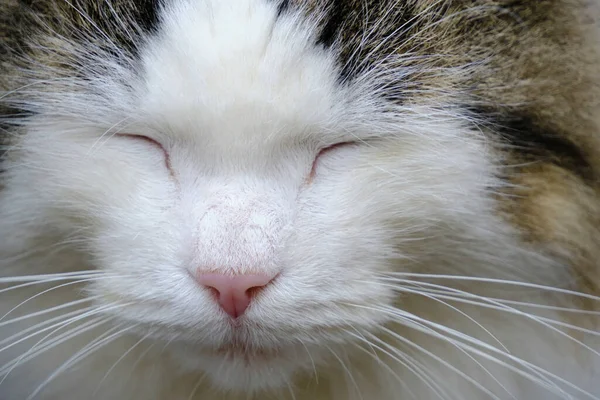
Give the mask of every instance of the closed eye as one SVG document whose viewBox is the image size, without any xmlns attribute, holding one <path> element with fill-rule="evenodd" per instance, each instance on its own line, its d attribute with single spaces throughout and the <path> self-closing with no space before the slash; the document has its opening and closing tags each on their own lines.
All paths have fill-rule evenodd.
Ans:
<svg viewBox="0 0 600 400">
<path fill-rule="evenodd" d="M 335 151 L 341 148 L 350 146 L 354 146 L 358 143 L 349 141 L 347 142 L 342 142 L 331 145 L 321 149 L 317 154 L 314 160 L 308 179 L 309 183 L 315 176 L 319 161 L 322 157 Z"/>
<path fill-rule="evenodd" d="M 130 138 L 136 140 L 143 141 L 161 150 L 165 157 L 165 165 L 168 169 L 172 176 L 173 172 L 171 166 L 169 154 L 165 147 L 161 143 L 156 140 L 144 135 L 134 134 L 122 133 L 117 135 L 117 136 L 126 138 Z"/>
<path fill-rule="evenodd" d="M 144 141 L 155 146 L 159 147 L 161 150 L 166 152 L 163 145 L 154 139 L 151 138 L 147 136 L 136 134 L 124 134 L 122 133 L 117 135 L 117 136 L 135 139 Z"/>
</svg>

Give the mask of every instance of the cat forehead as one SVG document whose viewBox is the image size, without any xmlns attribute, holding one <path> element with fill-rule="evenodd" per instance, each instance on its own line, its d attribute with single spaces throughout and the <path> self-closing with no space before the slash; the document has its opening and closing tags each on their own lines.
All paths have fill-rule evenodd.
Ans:
<svg viewBox="0 0 600 400">
<path fill-rule="evenodd" d="M 264 140 L 282 135 L 290 137 L 333 129 L 343 119 L 341 114 L 347 111 L 340 105 L 344 90 L 339 83 L 335 59 L 331 52 L 316 44 L 312 22 L 292 13 L 278 14 L 276 4 L 261 0 L 214 1 L 200 2 L 183 0 L 174 2 L 163 8 L 158 32 L 147 43 L 141 55 L 143 82 L 140 92 L 141 106 L 144 113 L 176 134 L 200 136 L 211 141 Z"/>
</svg>

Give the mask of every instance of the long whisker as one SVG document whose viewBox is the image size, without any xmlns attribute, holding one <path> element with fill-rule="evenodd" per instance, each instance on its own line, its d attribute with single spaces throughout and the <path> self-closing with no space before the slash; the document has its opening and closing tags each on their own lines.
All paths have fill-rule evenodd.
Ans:
<svg viewBox="0 0 600 400">
<path fill-rule="evenodd" d="M 490 397 L 496 400 L 500 400 L 499 397 L 494 394 L 474 379 L 462 371 L 455 367 L 447 361 L 438 356 L 432 352 L 417 344 L 412 341 L 400 336 L 401 335 L 396 335 L 390 330 L 386 328 L 381 328 L 389 334 L 393 334 L 399 340 L 420 351 L 429 356 L 455 373 L 460 376 L 468 382 L 472 384 L 484 393 Z"/>
<path fill-rule="evenodd" d="M 532 320 L 568 339 L 580 345 L 600 357 L 600 353 L 584 343 L 551 325 L 553 324 L 588 333 L 594 335 L 600 336 L 600 332 L 597 332 L 558 321 L 544 317 L 533 315 L 500 303 L 496 303 L 488 298 L 459 290 L 445 287 L 441 287 L 446 290 L 459 293 L 463 296 L 476 299 L 485 303 L 473 302 L 458 297 L 443 295 L 433 295 L 436 297 L 470 304 L 485 308 L 490 308 L 520 316 Z M 440 286 L 433 284 L 422 283 L 425 285 L 432 286 Z M 391 285 L 394 289 L 398 287 Z"/>
<path fill-rule="evenodd" d="M 572 397 L 553 382 L 547 379 L 544 375 L 557 379 L 583 393 L 590 394 L 586 392 L 561 378 L 540 367 L 527 362 L 521 359 L 505 353 L 499 353 L 522 365 L 537 376 L 532 375 L 491 355 L 469 345 L 447 337 L 440 334 L 431 329 L 426 328 L 423 332 L 431 335 L 441 340 L 457 345 L 478 355 L 496 363 L 520 375 L 529 379 L 533 382 L 541 385 L 549 390 L 554 389 L 556 394 L 562 394 L 570 398 Z M 477 340 L 467 335 L 457 335 L 463 339 L 482 346 L 485 346 Z M 437 328 L 443 331 L 453 331 L 450 329 Z M 418 326 L 423 328 L 422 324 L 416 324 Z"/>
<path fill-rule="evenodd" d="M 132 365 L 130 373 L 128 375 L 127 379 L 124 380 L 128 381 L 129 380 L 131 376 L 134 372 L 139 364 L 146 355 L 156 346 L 156 342 L 152 342 L 137 358 L 135 362 Z"/>
<path fill-rule="evenodd" d="M 99 383 L 97 387 L 91 397 L 95 397 L 99 390 L 101 386 L 110 374 L 119 363 L 130 353 L 145 340 L 152 335 L 156 331 L 151 331 L 145 335 L 140 339 L 125 352 L 123 354 L 108 370 Z"/>
<path fill-rule="evenodd" d="M 510 313 L 522 316 L 526 318 L 533 319 L 545 326 L 542 322 L 563 327 L 570 329 L 575 330 L 596 336 L 600 336 L 600 332 L 559 321 L 546 317 L 531 314 L 509 306 L 500 301 L 496 302 L 495 299 L 481 296 L 465 294 L 447 294 L 447 292 L 430 290 L 431 289 L 423 289 L 424 292 L 431 293 L 432 296 L 466 304 L 474 305 L 478 307 L 487 308 Z M 556 329 L 556 328 L 549 326 L 547 328 L 557 331 L 559 334 L 566 335 L 566 333 Z M 487 303 L 465 299 L 465 297 L 470 297 Z M 588 350 L 595 352 L 596 351 L 590 348 Z M 576 340 L 575 339 L 569 336 L 570 339 Z"/>
<path fill-rule="evenodd" d="M 447 342 L 458 348 L 463 348 L 465 347 L 463 343 L 452 340 L 425 326 L 421 323 L 413 321 L 409 324 L 403 323 L 403 325 L 419 331 L 433 336 L 439 339 Z M 560 392 L 565 393 L 553 383 L 546 380 L 541 376 L 537 378 L 518 369 L 512 366 L 510 366 L 511 370 L 518 371 L 521 375 L 526 377 L 539 384 L 539 379 L 544 380 L 546 384 L 552 386 Z M 500 364 L 506 367 L 510 365 L 496 358 L 488 356 L 488 359 L 492 358 Z M 397 337 L 399 335 L 386 328 L 386 332 L 393 337 Z M 494 378 L 494 379 L 509 395 L 513 396 L 504 386 Z M 476 342 L 478 341 L 467 335 L 462 335 L 464 336 L 472 341 Z M 491 374 L 486 368 L 485 373 Z M 475 362 L 479 365 L 482 365 L 478 362 Z M 467 349 L 471 349 L 470 345 Z M 437 324 L 434 324 L 437 328 Z M 424 320 L 426 322 L 430 322 L 425 320 Z"/>
<path fill-rule="evenodd" d="M 461 342 L 442 335 L 430 329 L 423 326 L 423 324 L 428 325 L 481 347 L 491 352 L 505 357 L 518 364 L 556 380 L 585 395 L 594 399 L 599 399 L 585 390 L 562 378 L 540 367 L 513 355 L 502 351 L 486 343 L 443 325 L 421 318 L 416 315 L 400 310 L 388 307 L 384 308 L 376 308 L 359 305 L 353 305 L 360 308 L 366 308 L 374 311 L 396 316 L 401 317 L 403 321 L 411 321 L 412 323 L 406 326 L 434 336 L 442 340 L 451 341 L 476 354 L 489 360 L 499 364 L 510 370 L 541 385 L 540 377 L 536 378 L 524 371 L 497 358 L 492 355 Z M 553 383 L 543 378 L 545 382 L 544 386 L 549 385 L 562 393 L 562 394 L 567 395 L 565 391 Z"/>
<path fill-rule="evenodd" d="M 287 381 L 287 388 L 290 394 L 291 398 L 291 400 L 297 400 L 296 397 L 296 396 L 291 383 L 290 381 Z"/>
<path fill-rule="evenodd" d="M 420 368 L 413 363 L 409 364 L 408 355 L 398 350 L 398 356 L 393 355 L 392 353 L 369 341 L 365 338 L 354 334 L 350 332 L 347 333 L 360 341 L 366 343 L 371 347 L 374 347 L 388 356 L 394 361 L 402 365 L 406 368 L 422 381 L 441 399 L 443 400 L 447 397 L 438 392 L 439 386 L 434 381 L 430 381 L 431 378 L 422 370 L 417 370 Z M 416 398 L 414 394 L 410 391 L 409 387 L 398 375 L 395 371 L 394 371 L 386 364 L 377 357 L 376 358 L 379 363 L 385 367 L 392 375 L 396 377 L 409 393 L 411 393 L 413 398 Z M 371 356 L 372 354 L 360 346 L 356 346 Z M 438 389 L 434 388 L 435 385 Z"/>
<path fill-rule="evenodd" d="M 596 311 L 586 310 L 567 307 L 553 306 L 542 304 L 505 299 L 496 297 L 485 296 L 486 299 L 498 303 L 538 309 L 571 313 L 576 314 L 600 316 L 600 312 Z M 459 293 L 458 296 L 464 296 L 464 293 L 470 293 L 453 288 L 441 285 L 436 285 L 425 282 L 418 281 L 391 279 L 387 279 L 383 278 L 383 280 L 387 280 L 395 282 L 405 282 L 415 286 L 419 286 L 419 290 L 424 290 L 430 293 L 448 294 L 448 292 Z M 424 286 L 444 288 L 439 290 L 433 289 L 426 289 L 422 287 Z"/>
<path fill-rule="evenodd" d="M 10 320 L 1 322 L 0 327 L 6 326 L 12 324 L 28 319 L 36 317 L 53 312 L 67 308 L 73 307 L 81 304 L 95 300 L 99 298 L 99 296 L 95 296 L 93 297 L 89 297 L 82 299 L 62 304 L 49 308 L 44 309 L 36 312 L 31 313 L 18 317 L 14 318 Z"/>
<path fill-rule="evenodd" d="M 53 287 L 36 294 L 23 301 L 14 307 L 6 313 L 1 317 L 0 316 L 0 321 L 2 321 L 9 315 L 20 307 L 32 300 L 52 291 L 65 287 L 83 283 L 90 282 L 96 280 L 104 278 L 102 277 L 91 278 L 81 279 L 63 284 L 57 286 L 53 286 Z"/>
<path fill-rule="evenodd" d="M 4 351 L 9 348 L 14 346 L 17 344 L 50 330 L 54 329 L 58 330 L 64 328 L 64 327 L 88 317 L 113 309 L 125 306 L 128 304 L 121 305 L 111 305 L 99 307 L 89 307 L 82 310 L 78 310 L 49 320 L 27 329 L 1 341 L 0 344 L 11 343 L 0 349 L 0 352 Z M 64 319 L 66 316 L 68 319 L 42 329 L 39 328 L 50 322 L 54 322 L 56 320 Z M 13 339 L 31 331 L 35 332 L 14 342 L 10 343 Z M 70 319 L 72 315 L 76 315 Z"/>
<path fill-rule="evenodd" d="M 398 317 L 400 317 L 400 321 L 396 321 L 397 323 L 401 323 L 402 325 L 436 337 L 447 342 L 449 339 L 430 329 L 423 325 L 428 323 L 437 327 L 438 324 L 423 319 L 411 313 L 389 307 L 381 308 L 377 308 L 365 306 L 353 305 L 360 308 L 364 308 L 380 312 Z M 464 336 L 477 342 L 477 340 L 463 334 L 458 336 Z M 396 334 L 388 330 L 388 333 L 395 337 Z M 534 382 L 537 382 L 537 378 L 531 377 Z M 452 331 L 451 329 L 444 327 L 448 330 Z M 490 347 L 498 351 L 495 347 Z M 395 348 L 391 347 L 392 351 Z"/>
<path fill-rule="evenodd" d="M 11 343 L 0 349 L 0 353 L 15 345 L 38 335 L 46 331 L 53 329 L 58 326 L 62 326 L 65 322 L 64 319 L 68 321 L 75 320 L 80 317 L 83 318 L 90 315 L 84 311 L 91 310 L 95 310 L 89 313 L 95 312 L 96 307 L 92 306 L 80 310 L 77 310 L 49 319 L 23 330 L 0 341 L 0 345 Z M 26 334 L 26 336 L 14 342 L 11 342 L 14 340 Z M 52 324 L 50 326 L 43 328 L 46 324 Z M 61 322 L 53 324 L 56 320 Z M 27 335 L 30 332 L 35 332 L 32 334 Z"/>
<path fill-rule="evenodd" d="M 459 346 L 454 345 L 455 349 L 456 348 L 475 363 L 477 365 L 493 380 L 510 396 L 514 399 L 517 400 L 515 396 L 508 389 L 504 384 L 503 384 L 484 366 L 472 356 L 467 352 Z M 504 346 L 502 346 L 506 352 L 509 352 L 507 348 Z"/>
<path fill-rule="evenodd" d="M 456 275 L 446 275 L 428 274 L 391 272 L 386 274 L 392 275 L 409 277 L 433 279 L 450 280 L 474 282 L 487 283 L 494 284 L 509 285 L 546 291 L 570 295 L 597 301 L 600 301 L 600 297 L 584 293 L 566 289 L 532 283 L 526 282 L 506 280 L 491 278 Z"/>
<path fill-rule="evenodd" d="M 0 374 L 5 374 L 0 382 L 0 386 L 16 367 L 37 357 L 47 351 L 73 338 L 98 327 L 110 321 L 112 318 L 102 317 L 98 317 L 89 321 L 85 322 L 78 326 L 69 330 L 52 341 L 44 345 L 41 349 L 37 349 L 45 340 L 56 332 L 64 327 L 63 325 L 45 336 L 33 345 L 28 351 L 23 353 L 20 357 L 15 358 L 3 366 L 0 370 Z"/>
<path fill-rule="evenodd" d="M 38 275 L 28 275 L 9 277 L 0 278 L 0 284 L 25 282 L 40 283 L 50 282 L 54 280 L 63 280 L 76 279 L 82 276 L 91 276 L 107 274 L 105 272 L 93 270 L 89 271 L 83 271 L 63 273 L 50 274 Z"/>
<path fill-rule="evenodd" d="M 197 392 L 201 385 L 204 381 L 206 377 L 205 375 L 201 375 L 200 377 L 193 388 L 189 396 L 188 395 L 188 400 L 192 400 Z"/>
<path fill-rule="evenodd" d="M 311 362 L 315 379 L 315 380 L 318 385 L 318 375 L 316 365 L 314 359 L 311 354 L 308 348 L 304 342 L 305 341 L 299 340 L 300 344 L 303 346 L 307 353 Z"/>
<path fill-rule="evenodd" d="M 415 294 L 428 298 L 432 300 L 440 303 L 458 313 L 462 315 L 471 321 L 484 331 L 506 351 L 509 352 L 505 345 L 494 335 L 493 335 L 489 329 L 485 328 L 482 324 L 478 322 L 472 317 L 465 312 L 433 295 L 421 290 L 415 290 L 410 288 L 404 287 L 400 287 L 392 285 L 389 285 L 390 286 L 394 289 L 398 291 Z M 384 284 L 386 287 L 388 285 Z"/>
<path fill-rule="evenodd" d="M 447 342 L 455 346 L 468 350 L 475 350 L 472 346 L 464 345 L 466 344 L 448 338 L 421 324 L 411 321 L 411 325 L 403 324 L 419 331 L 433 336 L 439 339 Z M 512 366 L 510 366 L 512 370 L 519 371 L 520 375 L 525 376 L 539 384 L 540 377 L 536 378 Z M 386 333 L 406 343 L 406 339 L 397 334 L 389 329 L 385 328 Z M 488 355 L 487 359 L 492 359 L 505 367 L 509 367 L 509 364 L 504 363 L 494 357 Z M 550 382 L 545 381 L 543 386 L 549 385 L 553 387 L 564 394 L 566 393 Z M 514 397 L 501 383 L 494 379 L 508 394 Z M 433 353 L 427 351 L 419 345 L 419 350 L 423 350 L 433 356 Z M 468 379 L 469 382 L 473 383 L 474 381 Z M 486 373 L 490 374 L 490 372 L 486 369 Z M 445 362 L 442 364 L 448 366 L 448 365 Z M 480 352 L 475 354 L 480 354 L 484 352 Z M 463 374 L 459 374 L 464 378 Z M 478 365 L 482 365 L 479 362 Z"/>
<path fill-rule="evenodd" d="M 355 327 L 351 327 L 362 339 L 363 343 L 367 344 L 372 353 L 372 354 L 375 359 L 379 359 L 379 357 L 376 351 L 372 345 L 371 347 L 371 342 L 369 342 L 359 330 Z M 348 332 L 347 329 L 346 332 Z"/>
<path fill-rule="evenodd" d="M 361 400 L 364 400 L 360 388 L 351 372 L 343 361 L 332 348 L 326 345 L 325 346 L 340 363 L 350 380 Z"/>
<path fill-rule="evenodd" d="M 97 340 L 80 350 L 59 367 L 34 390 L 27 398 L 27 400 L 32 400 L 52 381 L 60 374 L 68 369 L 73 365 L 103 347 L 107 344 L 123 336 L 127 332 L 136 327 L 132 325 L 118 331 L 101 340 Z"/>
</svg>

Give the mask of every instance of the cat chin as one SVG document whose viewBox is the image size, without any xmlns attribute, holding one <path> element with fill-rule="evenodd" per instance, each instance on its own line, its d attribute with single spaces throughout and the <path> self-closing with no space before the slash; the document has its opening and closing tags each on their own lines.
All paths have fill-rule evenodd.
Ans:
<svg viewBox="0 0 600 400">
<path fill-rule="evenodd" d="M 203 376 L 201 384 L 211 386 L 218 390 L 229 392 L 240 392 L 247 393 L 252 392 L 275 391 L 288 387 L 297 373 L 306 369 L 305 360 L 295 354 L 293 350 L 280 349 L 276 351 L 252 352 L 245 352 L 239 349 L 199 350 L 192 353 L 184 348 L 180 348 L 172 354 L 176 361 L 191 373 L 198 373 Z"/>
</svg>

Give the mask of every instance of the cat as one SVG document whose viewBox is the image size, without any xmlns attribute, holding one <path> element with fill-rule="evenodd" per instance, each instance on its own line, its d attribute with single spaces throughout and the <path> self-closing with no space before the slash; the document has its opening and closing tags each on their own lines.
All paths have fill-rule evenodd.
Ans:
<svg viewBox="0 0 600 400">
<path fill-rule="evenodd" d="M 339 400 L 503 400 L 600 399 L 600 180 L 600 2 L 579 0 L 1 0 L 0 5 L 0 136 L 2 143 L 0 203 L 0 399 L 220 400 L 247 399 Z"/>
</svg>

